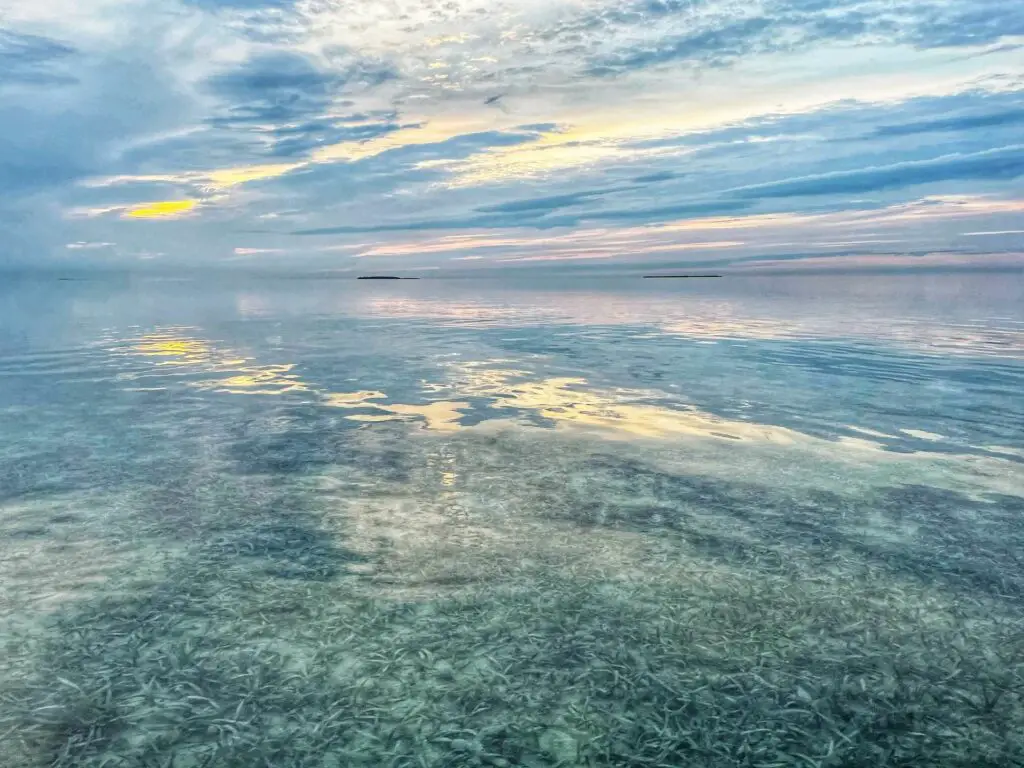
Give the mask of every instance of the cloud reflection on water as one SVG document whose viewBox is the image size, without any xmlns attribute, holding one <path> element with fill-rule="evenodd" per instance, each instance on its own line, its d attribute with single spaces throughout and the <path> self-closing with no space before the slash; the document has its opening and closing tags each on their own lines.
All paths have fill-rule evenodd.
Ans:
<svg viewBox="0 0 1024 768">
<path fill-rule="evenodd" d="M 779 308 L 767 306 L 771 303 L 751 296 L 742 300 L 681 294 L 648 294 L 639 290 L 619 292 L 575 290 L 544 292 L 507 290 L 488 298 L 453 302 L 444 298 L 403 296 L 370 299 L 365 308 L 368 315 L 407 319 L 422 319 L 443 325 L 462 327 L 533 327 L 550 324 L 566 324 L 584 326 L 636 326 L 652 334 L 711 340 L 845 340 L 888 345 L 930 353 L 1024 358 L 1024 323 L 1009 321 L 997 326 L 987 321 L 950 317 L 942 323 L 913 314 L 913 305 L 903 308 L 901 317 L 872 311 L 878 303 L 869 301 L 853 306 L 827 302 L 827 297 L 808 296 L 797 312 L 783 318 L 771 316 Z"/>
<path fill-rule="evenodd" d="M 127 353 L 135 356 L 160 358 L 155 365 L 190 369 L 191 373 L 218 374 L 217 378 L 190 381 L 189 385 L 198 389 L 237 394 L 264 395 L 279 395 L 290 392 L 308 392 L 310 387 L 293 373 L 294 363 L 256 365 L 252 359 L 228 349 L 220 348 L 210 341 L 184 334 L 190 329 L 166 329 L 147 334 L 129 343 Z M 129 372 L 121 375 L 125 379 L 137 379 L 149 377 L 154 374 Z"/>
<path fill-rule="evenodd" d="M 526 428 L 550 428 L 588 433 L 613 439 L 702 440 L 732 445 L 757 444 L 781 447 L 815 447 L 889 453 L 895 447 L 903 454 L 955 453 L 961 449 L 931 431 L 906 427 L 894 434 L 856 425 L 841 428 L 836 435 L 825 437 L 796 428 L 741 418 L 730 418 L 693 406 L 682 394 L 658 389 L 599 386 L 586 377 L 540 374 L 512 358 L 452 360 L 442 365 L 436 378 L 420 380 L 415 396 L 394 398 L 381 389 L 334 391 L 328 382 L 310 382 L 296 372 L 296 363 L 261 363 L 250 356 L 202 338 L 196 328 L 165 328 L 113 345 L 114 354 L 134 360 L 117 378 L 132 383 L 129 389 L 163 389 L 175 382 L 203 391 L 226 394 L 297 396 L 303 402 L 352 411 L 342 418 L 368 426 L 383 422 L 408 422 L 428 432 L 454 433 L 484 422 L 504 422 Z M 698 319 L 689 327 L 714 338 L 730 338 L 729 334 L 753 329 L 769 338 L 784 338 L 785 324 L 744 326 Z M 962 446 L 963 451 L 984 451 L 1016 460 L 1012 448 Z M 151 361 L 145 366 L 137 366 L 139 360 Z"/>
</svg>

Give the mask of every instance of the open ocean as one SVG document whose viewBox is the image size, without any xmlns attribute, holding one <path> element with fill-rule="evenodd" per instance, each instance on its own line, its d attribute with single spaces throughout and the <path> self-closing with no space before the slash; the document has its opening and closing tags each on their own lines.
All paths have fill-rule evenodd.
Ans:
<svg viewBox="0 0 1024 768">
<path fill-rule="evenodd" d="M 528 276 L 387 282 L 222 275 L 181 279 L 103 275 L 70 281 L 42 275 L 6 276 L 0 284 L 0 766 L 194 767 L 207 766 L 991 766 L 1024 765 L 1024 330 L 1024 275 L 1017 273 L 725 277 L 701 280 Z"/>
</svg>

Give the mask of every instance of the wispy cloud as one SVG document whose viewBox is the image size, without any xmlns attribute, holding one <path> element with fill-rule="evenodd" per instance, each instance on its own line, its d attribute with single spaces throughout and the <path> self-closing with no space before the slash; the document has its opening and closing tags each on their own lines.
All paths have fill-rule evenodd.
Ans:
<svg viewBox="0 0 1024 768">
<path fill-rule="evenodd" d="M 932 133 L 936 132 L 949 133 L 995 127 L 1010 126 L 1024 123 L 1024 107 L 983 114 L 970 114 L 891 125 L 883 125 L 875 129 L 873 135 L 883 137 L 895 136 L 900 137 L 923 133 Z"/>
<path fill-rule="evenodd" d="M 920 48 L 979 46 L 1024 34 L 1024 13 L 1017 6 L 996 0 L 977 0 L 973 2 L 947 2 L 943 0 L 928 0 L 895 8 L 891 4 L 858 0 L 787 2 L 768 0 L 738 9 L 727 4 L 637 0 L 609 13 L 606 8 L 594 12 L 589 23 L 594 26 L 602 19 L 615 27 L 655 27 L 663 34 L 643 36 L 643 40 L 592 57 L 590 72 L 596 75 L 613 75 L 671 63 L 695 66 L 725 66 L 745 57 L 791 53 L 824 45 L 892 45 L 911 44 Z M 588 22 L 577 22 L 565 31 L 578 30 Z"/>
<path fill-rule="evenodd" d="M 744 5 L 725 0 L 398 0 L 392 3 L 361 0 L 123 0 L 0 2 L 0 225 L 9 233 L 0 260 L 36 263 L 47 256 L 108 263 L 160 251 L 162 263 L 261 260 L 347 269 L 352 258 L 401 259 L 409 268 L 594 260 L 735 263 L 816 252 L 838 260 L 893 247 L 919 252 L 1011 248 L 1023 215 L 1018 198 L 1024 154 L 1018 135 L 1024 122 L 1023 9 L 1001 0 L 925 0 L 897 7 L 883 0 L 764 0 Z"/>
<path fill-rule="evenodd" d="M 1015 235 L 1024 235 L 1024 229 L 1017 229 L 1013 230 L 1005 230 L 983 231 L 961 233 L 961 236 L 973 237 L 992 236 Z"/>
<path fill-rule="evenodd" d="M 90 250 L 103 249 L 113 247 L 114 244 L 109 242 L 93 242 L 77 241 L 79 242 L 68 243 L 65 247 L 69 250 Z"/>
<path fill-rule="evenodd" d="M 73 47 L 57 40 L 41 36 L 0 29 L 0 87 L 17 84 L 39 86 L 52 86 L 75 81 L 71 67 L 67 66 L 69 60 L 76 53 Z"/>
<path fill-rule="evenodd" d="M 836 194 L 847 195 L 954 180 L 1012 180 L 1024 175 L 1024 145 L 1016 145 L 970 154 L 952 154 L 926 160 L 911 161 L 882 166 L 820 174 L 743 187 L 729 192 L 731 196 L 746 198 L 762 198 L 812 196 Z"/>
</svg>

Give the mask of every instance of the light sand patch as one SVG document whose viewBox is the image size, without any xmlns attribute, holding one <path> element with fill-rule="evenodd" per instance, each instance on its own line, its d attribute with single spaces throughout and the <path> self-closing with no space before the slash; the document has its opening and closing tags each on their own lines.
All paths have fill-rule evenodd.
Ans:
<svg viewBox="0 0 1024 768">
<path fill-rule="evenodd" d="M 927 431 L 914 429 L 900 429 L 899 431 L 911 437 L 931 441 L 940 441 L 945 439 L 945 436 Z"/>
<path fill-rule="evenodd" d="M 528 514 L 510 514 L 501 504 L 481 505 L 458 493 L 447 492 L 429 498 L 421 494 L 345 502 L 339 498 L 346 511 L 337 519 L 345 546 L 371 561 L 349 569 L 363 578 L 362 589 L 367 595 L 389 599 L 425 599 L 502 582 L 535 579 L 547 570 L 607 582 L 626 581 L 639 583 L 668 578 L 678 579 L 687 570 L 706 572 L 709 567 L 662 552 L 670 545 L 640 533 L 597 528 L 585 530 L 574 524 L 544 520 Z"/>
<path fill-rule="evenodd" d="M 842 425 L 843 429 L 848 429 L 868 436 L 886 439 L 898 439 L 898 437 L 894 435 L 871 429 L 854 425 Z"/>
<path fill-rule="evenodd" d="M 992 453 L 996 453 L 1011 456 L 1015 456 L 1024 458 L 1024 449 L 1014 448 L 1009 446 L 989 445 L 984 446 L 978 446 L 982 449 Z"/>
<path fill-rule="evenodd" d="M 120 535 L 110 511 L 118 506 L 114 499 L 86 499 L 69 496 L 0 506 L 0 538 L 3 542 L 3 555 L 0 559 L 0 616 L 8 620 L 15 616 L 34 618 L 57 609 L 69 602 L 86 599 L 96 595 L 111 578 L 128 571 L 143 576 L 157 573 L 165 559 L 173 554 L 174 545 L 162 543 L 159 552 Z"/>
</svg>

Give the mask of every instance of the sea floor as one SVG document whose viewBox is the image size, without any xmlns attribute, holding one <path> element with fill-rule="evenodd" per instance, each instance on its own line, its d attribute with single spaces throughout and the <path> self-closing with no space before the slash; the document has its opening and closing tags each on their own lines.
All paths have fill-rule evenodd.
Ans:
<svg viewBox="0 0 1024 768">
<path fill-rule="evenodd" d="M 552 317 L 581 298 L 499 292 L 458 302 L 421 281 L 349 296 L 340 310 L 268 289 L 222 290 L 184 307 L 181 297 L 124 306 L 139 290 L 65 287 L 63 330 L 10 332 L 0 345 L 0 763 L 5 766 L 725 766 L 1024 766 L 1024 422 L 1014 391 L 1024 379 L 1024 321 L 987 316 L 968 333 L 917 317 L 922 332 L 884 341 L 765 330 L 796 316 L 781 300 L 757 322 L 713 320 L 734 297 L 703 297 L 698 287 L 663 287 L 639 297 L 607 291 L 601 317 Z M 643 314 L 657 298 L 663 323 Z"/>
</svg>

